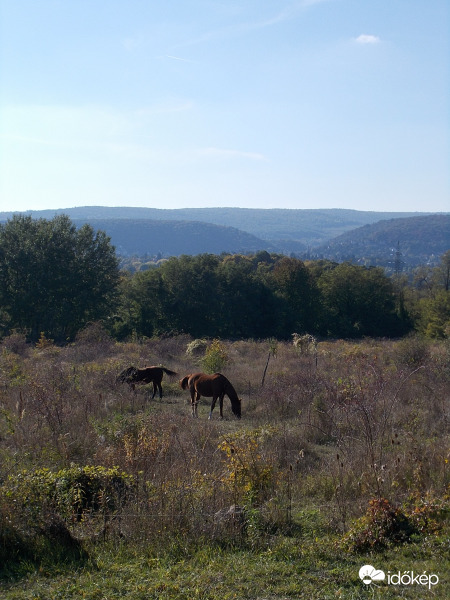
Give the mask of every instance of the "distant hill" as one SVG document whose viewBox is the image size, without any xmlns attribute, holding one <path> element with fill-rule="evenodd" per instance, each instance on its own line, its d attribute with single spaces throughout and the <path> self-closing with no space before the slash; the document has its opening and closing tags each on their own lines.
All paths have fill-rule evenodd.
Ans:
<svg viewBox="0 0 450 600">
<path fill-rule="evenodd" d="M 87 221 L 113 219 L 130 219 L 134 221 L 140 221 L 145 219 L 169 221 L 196 221 L 237 228 L 261 239 L 269 241 L 286 252 L 297 252 L 307 247 L 316 247 L 324 244 L 329 240 L 350 230 L 382 220 L 427 215 L 433 213 L 359 211 L 346 209 L 254 209 L 226 207 L 206 208 L 165 209 L 135 207 L 94 207 L 88 206 L 57 210 L 28 211 L 22 214 L 30 214 L 35 218 L 45 218 L 50 219 L 57 214 L 66 214 L 72 219 Z M 13 213 L 0 212 L 0 221 L 10 218 Z"/>
<path fill-rule="evenodd" d="M 296 255 L 305 258 L 323 257 L 340 262 L 347 260 L 368 265 L 392 266 L 398 243 L 405 267 L 428 263 L 437 264 L 440 255 L 450 248 L 449 214 L 423 213 L 394 213 L 331 209 L 253 209 L 231 208 L 163 209 L 132 207 L 79 207 L 66 209 L 23 212 L 35 218 L 52 218 L 58 214 L 67 214 L 77 226 L 89 222 L 94 228 L 106 231 L 119 253 L 124 256 L 176 256 L 181 254 L 220 253 L 248 253 L 260 250 Z M 2 212 L 0 222 L 12 217 L 13 213 Z"/>
<path fill-rule="evenodd" d="M 235 228 L 194 221 L 161 221 L 145 219 L 139 220 L 129 219 L 71 219 L 77 227 L 88 221 L 97 230 L 103 230 L 110 236 L 118 254 L 124 256 L 135 255 L 142 256 L 147 255 L 154 256 L 159 255 L 165 257 L 186 254 L 194 255 L 203 253 L 220 254 L 224 252 L 229 253 L 244 253 L 255 252 L 262 249 L 270 252 L 277 251 L 270 243 L 248 233 Z"/>
<path fill-rule="evenodd" d="M 396 254 L 400 253 L 397 257 L 406 268 L 422 264 L 438 264 L 443 253 L 450 249 L 450 215 L 431 215 L 406 218 L 384 220 L 352 230 L 337 237 L 321 247 L 315 248 L 311 254 L 312 258 L 325 258 L 339 262 L 348 261 L 393 268 Z"/>
</svg>

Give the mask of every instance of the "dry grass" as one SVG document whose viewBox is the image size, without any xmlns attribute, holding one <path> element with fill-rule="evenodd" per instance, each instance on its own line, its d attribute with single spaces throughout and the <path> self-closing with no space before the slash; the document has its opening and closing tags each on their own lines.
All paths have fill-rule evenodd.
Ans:
<svg viewBox="0 0 450 600">
<path fill-rule="evenodd" d="M 30 472 L 42 467 L 55 471 L 75 465 L 117 466 L 136 478 L 136 494 L 111 524 L 106 534 L 138 543 L 142 541 L 157 551 L 181 539 L 188 544 L 204 538 L 223 544 L 265 545 L 276 531 L 293 531 L 304 509 L 318 510 L 331 531 L 347 531 L 353 518 L 363 516 L 371 498 L 386 498 L 395 506 L 416 498 L 443 497 L 448 480 L 448 344 L 379 340 L 320 342 L 316 352 L 301 355 L 291 343 L 267 341 L 224 341 L 229 360 L 223 371 L 235 387 L 243 403 L 243 418 L 236 421 L 225 399 L 225 420 L 219 421 L 217 408 L 212 421 L 207 420 L 209 404 L 202 400 L 197 421 L 191 418 L 187 394 L 179 388 L 178 379 L 198 368 L 198 358 L 185 353 L 191 339 L 186 336 L 118 344 L 97 330 L 84 332 L 73 345 L 61 348 L 49 344 L 42 348 L 31 348 L 17 335 L 2 342 L 0 361 L 0 446 L 2 483 L 8 488 L 8 477 L 24 469 Z M 133 393 L 128 386 L 116 384 L 115 378 L 126 366 L 164 365 L 180 374 L 175 378 L 163 377 L 164 398 L 151 401 L 146 386 Z M 235 504 L 246 508 L 244 523 L 235 517 L 225 520 L 216 513 Z M 74 536 L 80 535 L 80 524 L 67 523 Z M 95 515 L 86 516 L 83 535 L 89 532 L 87 520 Z M 11 510 L 3 494 L 3 511 Z"/>
</svg>

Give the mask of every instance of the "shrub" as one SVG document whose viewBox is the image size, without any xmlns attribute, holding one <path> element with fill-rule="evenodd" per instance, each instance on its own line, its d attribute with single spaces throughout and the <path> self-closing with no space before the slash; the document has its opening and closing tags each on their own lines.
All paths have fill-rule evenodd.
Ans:
<svg viewBox="0 0 450 600">
<path fill-rule="evenodd" d="M 359 552 L 366 552 L 372 550 L 378 550 L 393 545 L 404 543 L 410 540 L 411 536 L 418 532 L 414 524 L 401 509 L 393 507 L 385 498 L 371 500 L 366 515 L 357 520 L 355 524 L 345 536 L 343 540 L 343 546 L 352 551 Z"/>
<path fill-rule="evenodd" d="M 416 335 L 411 335 L 399 341 L 396 348 L 396 356 L 397 362 L 401 366 L 416 368 L 426 363 L 429 357 L 429 345 L 424 339 Z"/>
<path fill-rule="evenodd" d="M 187 345 L 186 352 L 187 356 L 198 356 L 202 354 L 207 350 L 208 344 L 207 340 L 203 339 L 195 339 Z"/>
<path fill-rule="evenodd" d="M 25 333 L 13 332 L 8 336 L 2 339 L 2 347 L 9 352 L 23 356 L 27 354 L 30 347 L 30 344 L 27 342 Z"/>
<path fill-rule="evenodd" d="M 415 528 L 421 533 L 426 534 L 437 534 L 443 525 L 448 519 L 450 512 L 450 486 L 442 498 L 436 498 L 430 493 L 426 494 L 425 497 L 418 495 L 412 497 L 407 504 L 408 515 Z"/>
<path fill-rule="evenodd" d="M 217 339 L 215 339 L 207 349 L 203 358 L 201 361 L 201 366 L 206 373 L 214 373 L 220 371 L 229 361 L 229 357 L 224 343 Z"/>
<path fill-rule="evenodd" d="M 36 343 L 36 348 L 40 350 L 41 350 L 52 347 L 54 343 L 54 340 L 46 337 L 45 332 L 41 331 L 40 336 L 37 342 Z"/>
<path fill-rule="evenodd" d="M 250 430 L 243 429 L 233 434 L 224 436 L 218 447 L 224 454 L 226 470 L 223 480 L 233 491 L 236 500 L 243 500 L 247 506 L 257 505 L 261 500 L 274 481 L 274 468 L 273 461 L 262 453 L 261 445 L 265 440 L 274 436 L 277 431 L 276 428 L 268 426 Z"/>
<path fill-rule="evenodd" d="M 53 511 L 46 495 L 49 490 L 48 485 L 48 478 L 42 473 L 36 477 L 40 481 L 41 490 L 28 488 L 28 494 L 22 494 L 22 500 L 29 503 L 24 507 L 23 503 L 17 501 L 12 490 L 8 490 L 5 486 L 0 489 L 0 578 L 19 576 L 42 565 L 50 565 L 60 563 L 68 564 L 86 560 L 88 556 L 81 541 L 75 537 L 64 520 L 59 515 Z"/>
<path fill-rule="evenodd" d="M 131 495 L 133 481 L 131 476 L 115 467 L 111 468 L 96 466 L 90 466 L 82 467 L 76 466 L 56 472 L 52 472 L 47 469 L 40 469 L 33 472 L 23 471 L 9 478 L 5 485 L 6 495 L 23 511 L 24 521 L 29 529 L 46 527 L 49 515 L 58 517 L 70 524 L 81 521 L 89 516 L 101 514 L 104 519 L 108 520 L 115 516 L 123 507 Z"/>
<path fill-rule="evenodd" d="M 301 355 L 306 355 L 318 352 L 317 351 L 317 339 L 313 336 L 309 334 L 300 335 L 297 333 L 293 333 L 292 336 L 293 340 L 293 344 L 295 348 Z"/>
</svg>

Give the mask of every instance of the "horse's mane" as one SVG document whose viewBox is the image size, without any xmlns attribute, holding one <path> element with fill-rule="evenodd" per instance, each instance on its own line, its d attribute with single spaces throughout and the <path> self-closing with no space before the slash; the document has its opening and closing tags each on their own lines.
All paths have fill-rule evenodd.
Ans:
<svg viewBox="0 0 450 600">
<path fill-rule="evenodd" d="M 231 402 L 232 407 L 232 411 L 237 417 L 241 418 L 241 401 L 237 394 L 236 390 L 231 383 L 227 378 L 223 376 L 225 381 L 224 382 L 225 393 L 227 394 Z"/>
<path fill-rule="evenodd" d="M 188 386 L 188 381 L 191 375 L 189 374 L 188 374 L 179 381 L 180 385 L 183 390 L 186 390 Z"/>
</svg>

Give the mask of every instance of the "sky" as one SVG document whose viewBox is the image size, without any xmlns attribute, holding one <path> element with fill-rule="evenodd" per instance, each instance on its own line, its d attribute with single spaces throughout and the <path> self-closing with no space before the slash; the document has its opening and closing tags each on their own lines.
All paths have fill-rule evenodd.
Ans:
<svg viewBox="0 0 450 600">
<path fill-rule="evenodd" d="M 381 211 L 450 212 L 450 77 L 449 62 L 450 2 L 441 0 L 0 0 L 0 211 L 21 211 L 94 205 L 166 208 L 222 207 L 273 208 L 340 208 Z"/>
</svg>

